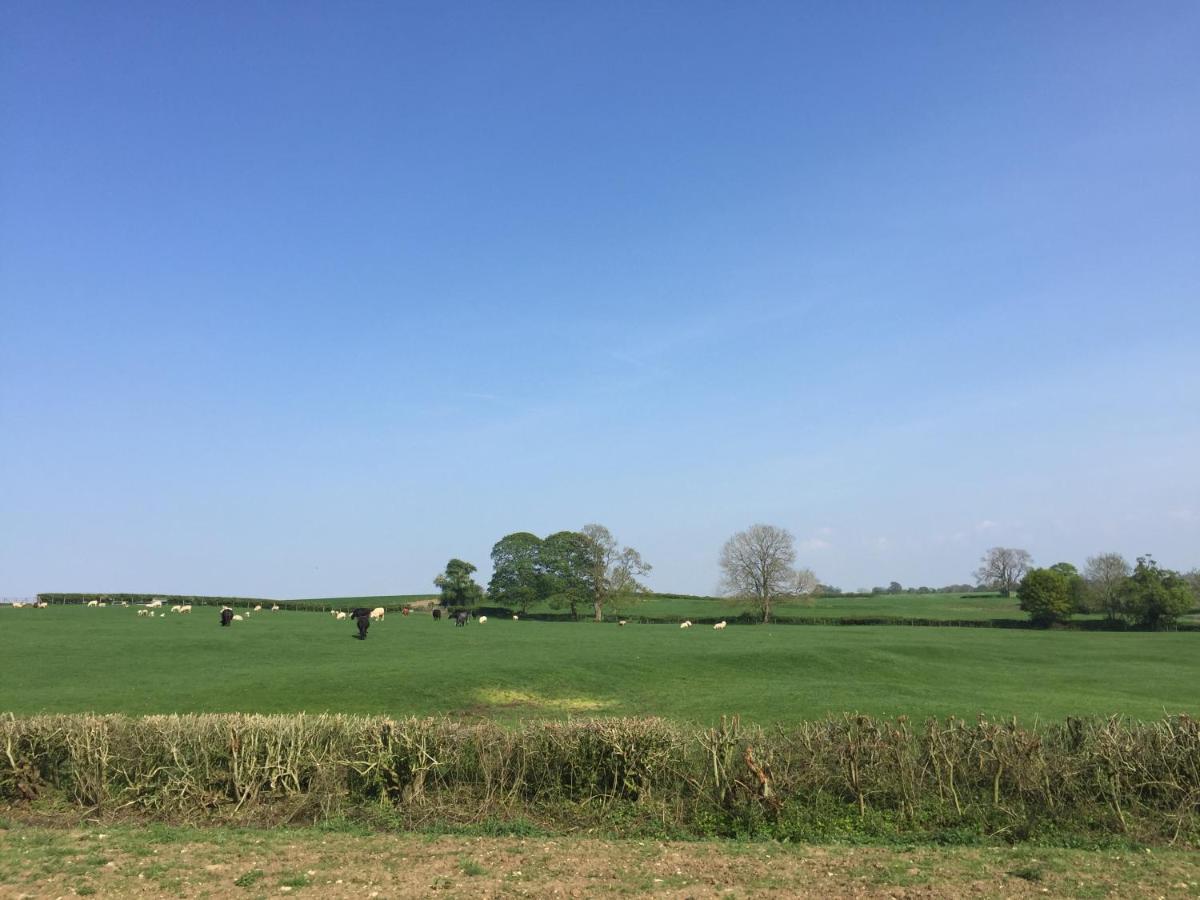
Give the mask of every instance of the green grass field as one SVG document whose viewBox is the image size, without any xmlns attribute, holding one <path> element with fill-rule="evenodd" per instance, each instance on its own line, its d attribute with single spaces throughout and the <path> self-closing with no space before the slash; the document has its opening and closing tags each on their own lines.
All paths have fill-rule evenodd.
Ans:
<svg viewBox="0 0 1200 900">
<path fill-rule="evenodd" d="M 735 713 L 755 722 L 772 723 L 853 711 L 889 716 L 1015 715 L 1022 719 L 1119 714 L 1148 719 L 1179 712 L 1200 713 L 1200 636 L 1193 633 L 1101 633 L 958 628 L 731 626 L 724 632 L 668 626 L 495 621 L 458 628 L 425 615 L 392 615 L 372 627 L 367 642 L 355 641 L 353 625 L 316 612 L 263 612 L 229 628 L 218 627 L 216 609 L 152 619 L 138 618 L 133 608 L 88 609 L 75 606 L 40 610 L 0 608 L 0 711 L 20 714 L 94 711 L 139 714 L 199 711 L 382 713 L 395 716 L 443 714 L 515 719 L 567 715 L 654 715 L 701 724 Z"/>
</svg>

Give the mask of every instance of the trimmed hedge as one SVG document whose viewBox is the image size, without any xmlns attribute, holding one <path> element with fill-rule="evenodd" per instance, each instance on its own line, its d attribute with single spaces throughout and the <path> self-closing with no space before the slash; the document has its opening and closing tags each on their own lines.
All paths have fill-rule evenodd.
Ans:
<svg viewBox="0 0 1200 900">
<path fill-rule="evenodd" d="M 844 837 L 952 840 L 1019 839 L 1048 834 L 1194 843 L 1200 840 L 1200 724 L 1185 715 L 1150 723 L 1075 719 L 1023 729 L 1015 721 L 885 720 L 850 714 L 781 728 L 742 727 L 735 717 L 709 729 L 696 729 L 656 719 L 537 721 L 512 730 L 490 722 L 321 715 L 48 716 L 0 717 L 0 800 L 19 805 L 68 804 L 90 816 L 116 815 L 164 821 L 309 822 L 357 816 L 407 828 L 519 820 L 554 829 L 600 827 L 625 833 L 758 836 L 803 840 Z"/>
</svg>

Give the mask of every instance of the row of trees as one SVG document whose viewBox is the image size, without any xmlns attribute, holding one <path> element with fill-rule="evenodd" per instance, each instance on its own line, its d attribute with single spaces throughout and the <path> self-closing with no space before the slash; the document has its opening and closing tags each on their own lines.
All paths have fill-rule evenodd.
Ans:
<svg viewBox="0 0 1200 900">
<path fill-rule="evenodd" d="M 526 612 L 536 604 L 545 603 L 553 608 L 566 608 L 577 619 L 580 607 L 591 606 L 595 621 L 602 621 L 605 608 L 630 602 L 647 591 L 640 579 L 652 569 L 636 549 L 621 545 L 606 527 L 591 523 L 576 531 L 561 531 L 542 538 L 528 532 L 517 532 L 501 538 L 491 550 L 493 573 L 486 592 L 489 602 Z M 781 598 L 812 595 L 820 586 L 812 570 L 796 567 L 795 538 L 785 529 L 767 525 L 756 525 L 729 538 L 720 552 L 723 593 L 752 600 L 765 622 L 770 622 L 774 603 Z M 475 606 L 484 599 L 484 590 L 472 577 L 477 568 L 469 562 L 453 558 L 433 581 L 440 590 L 443 606 Z"/>
<path fill-rule="evenodd" d="M 1031 555 L 1022 549 L 994 547 L 985 554 L 976 575 L 980 582 L 1008 594 L 1015 589 L 1023 611 L 1028 612 L 1033 622 L 1046 626 L 1067 621 L 1076 613 L 1103 613 L 1111 621 L 1152 629 L 1168 628 L 1200 602 L 1200 569 L 1184 574 L 1160 566 L 1151 555 L 1140 556 L 1133 567 L 1119 553 L 1111 552 L 1088 558 L 1082 574 L 1072 563 L 1060 562 L 1048 567 L 1033 568 Z"/>
<path fill-rule="evenodd" d="M 595 621 L 601 621 L 605 608 L 615 602 L 631 599 L 647 590 L 639 579 L 652 569 L 635 549 L 621 546 L 606 527 L 589 523 L 578 531 L 561 531 L 542 538 L 528 532 L 519 532 L 505 536 L 493 546 L 491 553 L 493 574 L 486 593 L 490 602 L 527 612 L 532 605 L 544 602 L 554 608 L 566 608 L 577 619 L 580 607 L 591 605 Z M 471 577 L 476 570 L 472 564 L 454 558 L 433 582 L 441 589 L 443 605 L 472 606 L 483 600 L 483 589 Z"/>
</svg>

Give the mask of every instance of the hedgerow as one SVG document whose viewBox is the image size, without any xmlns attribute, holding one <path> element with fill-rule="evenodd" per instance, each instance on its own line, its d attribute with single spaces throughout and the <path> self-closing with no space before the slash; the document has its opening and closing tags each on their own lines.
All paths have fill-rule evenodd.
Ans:
<svg viewBox="0 0 1200 900">
<path fill-rule="evenodd" d="M 1111 719 L 1075 719 L 1025 729 L 1013 721 L 928 720 L 923 723 L 846 715 L 779 728 L 743 727 L 736 717 L 705 730 L 656 719 L 608 719 L 528 722 L 515 729 L 484 721 L 308 715 L 214 715 L 148 716 L 48 715 L 0 718 L 0 801 L 16 805 L 68 805 L 92 816 L 119 815 L 159 821 L 318 822 L 358 817 L 405 827 L 447 827 L 508 820 L 537 823 L 548 829 L 598 828 L 688 836 L 753 835 L 802 840 L 855 837 L 1022 839 L 1048 832 L 1081 835 L 1120 835 L 1132 840 L 1196 843 L 1200 835 L 1200 724 L 1185 715 L 1148 723 Z"/>
</svg>

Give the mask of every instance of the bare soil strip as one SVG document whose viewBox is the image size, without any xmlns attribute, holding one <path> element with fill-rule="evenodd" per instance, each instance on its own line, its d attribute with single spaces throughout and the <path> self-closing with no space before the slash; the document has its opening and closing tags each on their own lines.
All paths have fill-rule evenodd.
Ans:
<svg viewBox="0 0 1200 900">
<path fill-rule="evenodd" d="M 113 897 L 273 897 L 306 895 L 314 898 L 463 897 L 576 897 L 651 896 L 668 898 L 829 897 L 953 898 L 958 897 L 1200 897 L 1200 853 L 1182 850 L 1072 850 L 1037 848 L 907 848 L 790 846 L 771 843 L 638 841 L 564 837 L 481 837 L 334 833 L 311 830 L 209 830 L 124 827 L 70 829 L 10 825 L 0 829 L 0 898 Z"/>
</svg>

